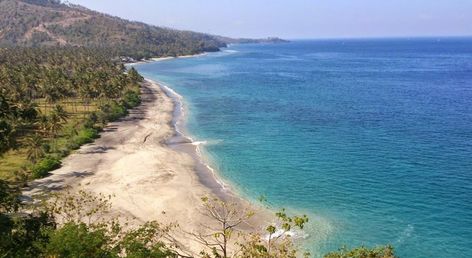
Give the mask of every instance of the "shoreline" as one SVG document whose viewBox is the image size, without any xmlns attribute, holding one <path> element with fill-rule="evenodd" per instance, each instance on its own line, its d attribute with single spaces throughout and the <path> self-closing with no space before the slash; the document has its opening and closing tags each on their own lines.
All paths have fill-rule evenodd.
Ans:
<svg viewBox="0 0 472 258">
<path fill-rule="evenodd" d="M 218 183 L 217 174 L 199 158 L 198 147 L 190 138 L 178 131 L 178 121 L 185 118 L 184 114 L 178 117 L 179 111 L 183 104 L 178 102 L 178 94 L 168 87 L 146 79 L 142 87 L 142 104 L 136 108 L 131 110 L 128 116 L 106 126 L 100 137 L 92 143 L 83 146 L 76 152 L 65 158 L 61 168 L 51 172 L 50 176 L 32 182 L 28 188 L 23 190 L 23 194 L 30 198 L 53 191 L 60 191 L 68 188 L 72 191 L 85 190 L 93 193 L 113 196 L 111 216 L 134 219 L 136 224 L 154 220 L 164 224 L 178 223 L 186 232 L 196 232 L 203 229 L 202 225 L 211 224 L 213 221 L 203 214 L 201 197 L 216 196 L 222 200 L 235 203 L 238 208 L 252 210 L 258 214 L 248 222 L 256 227 L 242 229 L 259 233 L 267 223 L 272 222 L 269 211 L 242 198 Z M 203 247 L 184 235 L 176 236 L 178 240 L 192 252 L 198 253 Z"/>
<path fill-rule="evenodd" d="M 174 131 L 174 135 L 166 140 L 166 144 L 171 148 L 175 150 L 184 152 L 192 156 L 196 163 L 195 173 L 199 176 L 201 183 L 211 190 L 219 199 L 226 201 L 233 201 L 236 199 L 243 200 L 258 209 L 268 209 L 260 204 L 256 204 L 236 192 L 232 186 L 224 182 L 216 170 L 204 160 L 204 157 L 200 150 L 200 146 L 201 142 L 197 142 L 189 136 L 187 130 L 185 129 L 186 119 L 185 105 L 183 96 L 179 94 L 173 89 L 171 87 L 160 81 L 144 77 L 147 82 L 155 84 L 159 86 L 169 98 L 171 98 L 174 104 L 174 110 L 172 116 L 172 124 Z M 208 52 L 203 52 L 198 54 L 177 56 L 175 57 L 160 57 L 126 64 L 124 65 L 132 67 L 136 65 L 145 64 L 177 59 L 199 57 L 208 55 Z"/>
<path fill-rule="evenodd" d="M 204 56 L 208 54 L 208 52 L 204 52 L 202 53 L 190 55 L 175 56 L 161 57 L 156 57 L 145 60 L 138 61 L 131 63 L 126 63 L 127 66 L 131 66 L 131 67 L 136 65 L 150 63 L 163 61 L 176 59 L 181 58 L 189 58 L 201 56 Z"/>
<path fill-rule="evenodd" d="M 200 149 L 201 142 L 196 141 L 186 134 L 185 124 L 187 112 L 185 112 L 185 106 L 183 101 L 183 97 L 168 86 L 161 82 L 157 82 L 146 77 L 147 81 L 158 84 L 164 92 L 174 103 L 173 119 L 172 122 L 174 129 L 174 135 L 166 141 L 168 147 L 186 153 L 193 157 L 196 163 L 195 172 L 199 178 L 200 182 L 208 188 L 220 199 L 226 201 L 231 201 L 235 199 L 241 199 L 250 202 L 250 201 L 243 198 L 237 193 L 233 189 L 230 185 L 225 183 L 220 177 L 217 171 L 208 164 L 204 159 L 204 157 Z"/>
</svg>

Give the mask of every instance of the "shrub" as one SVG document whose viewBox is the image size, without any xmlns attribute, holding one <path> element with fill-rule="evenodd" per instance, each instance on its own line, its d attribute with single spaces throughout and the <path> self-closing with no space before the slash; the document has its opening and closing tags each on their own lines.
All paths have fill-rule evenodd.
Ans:
<svg viewBox="0 0 472 258">
<path fill-rule="evenodd" d="M 118 104 L 117 102 L 113 101 L 111 105 L 111 112 L 109 115 L 109 121 L 114 121 L 124 116 L 128 113 L 126 109 L 123 105 Z"/>
<path fill-rule="evenodd" d="M 67 144 L 67 148 L 74 150 L 80 148 L 80 146 L 84 144 L 93 142 L 94 139 L 98 138 L 99 135 L 97 130 L 93 128 L 83 128 L 78 131 L 76 136 L 72 137 L 71 141 Z"/>
<path fill-rule="evenodd" d="M 90 142 L 94 139 L 98 138 L 99 135 L 97 130 L 93 128 L 84 128 L 80 130 L 79 131 L 77 136 L 82 139 L 83 139 L 83 143 L 78 142 L 81 144 L 82 144 Z"/>
<path fill-rule="evenodd" d="M 363 246 L 349 250 L 345 247 L 341 248 L 339 251 L 326 254 L 323 258 L 349 258 L 353 257 L 358 258 L 396 258 L 393 247 L 388 245 L 389 246 L 382 246 L 371 249 L 367 248 Z"/>
<path fill-rule="evenodd" d="M 138 106 L 141 102 L 141 100 L 138 92 L 130 90 L 128 90 L 125 94 L 123 98 L 123 105 L 127 108 L 132 108 Z"/>
<path fill-rule="evenodd" d="M 104 230 L 94 230 L 82 223 L 78 224 L 74 223 L 67 223 L 61 228 L 51 232 L 49 242 L 46 247 L 45 253 L 53 257 L 119 257 L 106 249 L 109 247 L 107 246 L 109 239 Z"/>
<path fill-rule="evenodd" d="M 50 171 L 57 169 L 61 167 L 61 162 L 58 158 L 50 156 L 47 156 L 39 162 L 33 166 L 32 171 L 32 175 L 33 179 L 37 179 L 45 177 Z"/>
<path fill-rule="evenodd" d="M 94 112 L 92 113 L 84 120 L 83 125 L 85 128 L 93 128 L 95 125 L 98 119 L 96 113 Z"/>
<path fill-rule="evenodd" d="M 106 122 L 114 121 L 128 114 L 127 109 L 125 104 L 120 104 L 115 101 L 111 101 L 111 102 L 101 105 L 98 112 L 95 114 L 97 118 L 97 121 L 101 122 L 103 124 L 108 123 Z"/>
</svg>

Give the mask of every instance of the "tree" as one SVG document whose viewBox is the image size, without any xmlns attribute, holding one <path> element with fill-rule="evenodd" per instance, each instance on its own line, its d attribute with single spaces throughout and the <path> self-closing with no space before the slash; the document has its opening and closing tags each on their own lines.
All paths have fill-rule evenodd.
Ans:
<svg viewBox="0 0 472 258">
<path fill-rule="evenodd" d="M 113 53 L 101 49 L 70 47 L 45 47 L 43 48 L 16 48 L 0 49 L 0 155 L 15 146 L 16 142 L 20 143 L 19 148 L 24 147 L 21 140 L 15 141 L 40 131 L 47 142 L 51 136 L 56 136 L 63 126 L 70 119 L 69 115 L 59 103 L 71 103 L 77 113 L 77 105 L 84 105 L 83 120 L 87 119 L 90 106 L 98 100 L 102 104 L 112 101 L 116 101 L 127 109 L 139 103 L 139 85 L 126 74 L 124 65 L 116 60 Z M 37 107 L 41 103 L 43 115 L 38 117 Z M 137 80 L 142 77 L 135 71 L 130 74 Z"/>
<path fill-rule="evenodd" d="M 69 257 L 123 257 L 144 258 L 150 257 L 157 258 L 178 257 L 173 245 L 174 239 L 168 234 L 176 225 L 164 226 L 154 221 L 147 222 L 137 227 L 126 230 L 116 217 L 110 216 L 111 202 L 112 196 L 97 195 L 81 190 L 76 193 L 67 192 L 62 194 L 54 194 L 45 205 L 46 209 L 56 220 L 65 223 L 60 228 L 45 232 L 51 239 L 44 248 L 44 252 L 50 256 Z"/>
<path fill-rule="evenodd" d="M 13 144 L 14 139 L 13 136 L 13 129 L 11 125 L 5 120 L 0 118 L 0 155 L 9 149 L 10 149 Z"/>
<path fill-rule="evenodd" d="M 25 144 L 27 148 L 27 159 L 33 163 L 36 163 L 39 159 L 43 157 L 45 153 L 43 147 L 43 141 L 41 137 L 37 134 L 34 134 L 26 139 Z"/>
<path fill-rule="evenodd" d="M 295 216 L 291 217 L 286 214 L 284 210 L 275 214 L 279 221 L 277 224 L 281 224 L 280 234 L 275 235 L 276 228 L 275 224 L 267 226 L 266 233 L 270 234 L 268 240 L 263 237 L 262 232 L 243 230 L 241 228 L 244 224 L 247 228 L 250 225 L 249 220 L 255 213 L 245 209 L 234 203 L 225 202 L 218 199 L 206 197 L 202 199 L 204 208 L 204 215 L 210 218 L 213 224 L 205 225 L 206 230 L 204 232 L 190 233 L 193 238 L 198 242 L 209 249 L 210 253 L 206 250 L 201 251 L 202 256 L 206 258 L 225 258 L 229 257 L 246 258 L 296 258 L 298 254 L 297 249 L 294 245 L 290 236 L 287 232 L 295 228 L 302 229 L 308 221 L 307 216 Z M 309 255 L 308 252 L 305 256 Z"/>
<path fill-rule="evenodd" d="M 85 223 L 76 223 L 70 222 L 55 230 L 51 230 L 47 233 L 49 237 L 49 241 L 44 248 L 44 252 L 47 256 L 52 257 L 117 257 L 119 256 L 111 251 L 108 245 L 109 241 L 106 230 L 100 228 L 96 229 L 88 227 Z"/>
<path fill-rule="evenodd" d="M 61 117 L 59 117 L 59 115 L 55 113 L 51 113 L 48 117 L 48 125 L 47 129 L 50 134 L 54 137 L 56 136 L 60 129 L 62 129 Z"/>
<path fill-rule="evenodd" d="M 57 104 L 57 105 L 54 106 L 52 113 L 55 116 L 62 122 L 66 122 L 69 117 L 69 115 L 62 106 Z"/>
<path fill-rule="evenodd" d="M 161 258 L 182 257 L 186 257 L 183 255 L 178 255 L 178 252 L 172 249 L 169 243 L 174 241 L 167 236 L 174 226 L 173 225 L 163 226 L 154 221 L 155 222 L 148 222 L 136 229 L 133 229 L 127 232 L 119 243 L 119 249 L 124 250 L 126 257 L 143 258 Z"/>
<path fill-rule="evenodd" d="M 142 82 L 144 79 L 136 70 L 133 66 L 130 70 L 129 68 L 128 74 L 131 80 L 131 81 L 136 83 L 138 82 Z"/>
<path fill-rule="evenodd" d="M 300 257 L 298 248 L 295 246 L 291 236 L 290 231 L 296 229 L 303 229 L 305 224 L 309 221 L 307 215 L 299 216 L 288 216 L 284 208 L 275 214 L 279 222 L 270 225 L 266 227 L 267 239 L 266 239 L 257 233 L 251 233 L 245 236 L 245 241 L 239 244 L 241 247 L 239 258 L 277 258 L 281 257 L 286 258 L 295 258 Z M 305 257 L 309 257 L 310 253 L 306 252 L 302 254 Z M 277 225 L 281 225 L 278 228 Z"/>
<path fill-rule="evenodd" d="M 35 123 L 38 127 L 42 134 L 47 135 L 49 126 L 49 121 L 48 116 L 44 115 L 41 115 L 37 121 Z"/>
<path fill-rule="evenodd" d="M 12 212 L 17 211 L 18 208 L 20 204 L 18 197 L 19 193 L 19 189 L 11 186 L 10 185 L 7 181 L 1 180 L 0 181 L 0 212 Z"/>
<path fill-rule="evenodd" d="M 291 230 L 295 228 L 302 230 L 304 226 L 309 220 L 306 215 L 300 216 L 295 216 L 291 217 L 287 215 L 285 209 L 280 210 L 282 211 L 276 213 L 276 216 L 279 221 L 280 226 L 280 230 L 281 231 L 277 232 L 277 226 L 274 224 L 270 225 L 265 229 L 269 233 L 267 247 L 267 254 L 270 258 L 273 254 L 272 252 L 272 248 L 275 244 L 277 247 L 277 241 L 283 240 L 282 241 L 283 246 L 287 244 L 285 240 L 290 236 L 286 234 Z"/>
<path fill-rule="evenodd" d="M 370 249 L 364 246 L 356 248 L 350 250 L 345 247 L 341 248 L 336 252 L 332 252 L 325 255 L 324 258 L 396 258 L 393 247 L 389 245 L 385 246 L 382 246 Z"/>
<path fill-rule="evenodd" d="M 239 209 L 236 203 L 232 203 L 224 202 L 216 198 L 202 197 L 204 210 L 204 214 L 216 223 L 214 226 L 206 226 L 207 232 L 190 233 L 196 241 L 207 247 L 212 251 L 212 255 L 217 258 L 226 258 L 232 255 L 229 249 L 229 245 L 235 236 L 234 232 L 238 232 L 238 226 L 247 222 L 254 214 L 251 210 Z M 211 256 L 204 251 L 202 252 L 205 258 Z"/>
<path fill-rule="evenodd" d="M 0 251 L 1 257 L 36 257 L 41 253 L 38 247 L 42 245 L 48 239 L 42 233 L 41 231 L 47 228 L 55 227 L 55 224 L 46 213 L 40 212 L 18 213 L 22 205 L 18 197 L 20 192 L 18 188 L 10 186 L 6 181 L 0 180 Z"/>
</svg>

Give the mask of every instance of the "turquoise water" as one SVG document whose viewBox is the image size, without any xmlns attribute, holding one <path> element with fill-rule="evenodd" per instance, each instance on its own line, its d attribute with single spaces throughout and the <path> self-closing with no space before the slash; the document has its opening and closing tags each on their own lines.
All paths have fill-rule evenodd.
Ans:
<svg viewBox="0 0 472 258">
<path fill-rule="evenodd" d="M 421 39 L 296 41 L 288 44 L 235 45 L 223 51 L 202 57 L 172 60 L 137 66 L 138 70 L 147 77 L 163 82 L 174 89 L 185 98 L 189 113 L 188 130 L 196 140 L 206 140 L 205 150 L 224 179 L 233 185 L 243 194 L 253 198 L 264 195 L 274 207 L 285 207 L 310 214 L 313 224 L 309 230 L 308 246 L 317 253 L 323 253 L 343 246 L 393 244 L 401 257 L 470 257 L 472 248 L 472 39 Z"/>
</svg>

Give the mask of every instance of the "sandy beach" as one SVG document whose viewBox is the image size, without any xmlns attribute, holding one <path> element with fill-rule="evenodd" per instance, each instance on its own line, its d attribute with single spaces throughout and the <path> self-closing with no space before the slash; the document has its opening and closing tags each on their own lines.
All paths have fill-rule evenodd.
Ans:
<svg viewBox="0 0 472 258">
<path fill-rule="evenodd" d="M 238 203 L 241 208 L 260 209 L 237 197 L 218 183 L 214 174 L 206 170 L 204 165 L 196 157 L 196 146 L 183 136 L 178 134 L 174 128 L 175 116 L 178 111 L 176 107 L 176 100 L 172 98 L 170 90 L 151 81 L 145 81 L 142 88 L 142 105 L 130 111 L 130 115 L 120 121 L 109 124 L 94 143 L 83 146 L 80 150 L 63 160 L 63 165 L 60 169 L 53 171 L 49 177 L 32 182 L 30 188 L 25 191 L 26 196 L 32 196 L 69 187 L 74 191 L 81 189 L 98 194 L 113 195 L 112 202 L 114 215 L 136 218 L 136 223 L 155 220 L 165 224 L 176 222 L 187 231 L 195 232 L 201 229 L 203 224 L 209 224 L 208 218 L 203 214 L 201 196 L 217 196 L 221 199 Z M 179 240 L 196 251 L 200 248 L 195 242 L 182 235 Z M 257 212 L 261 214 L 255 218 L 260 228 L 267 217 L 266 212 Z"/>
<path fill-rule="evenodd" d="M 204 56 L 208 54 L 205 51 L 204 53 L 189 55 L 184 55 L 173 57 L 175 56 L 161 57 L 157 57 L 148 59 L 150 60 L 144 60 L 138 61 L 131 63 L 126 64 L 129 66 L 134 66 L 136 65 L 149 63 L 163 61 L 170 60 L 178 58 L 189 58 L 193 57 Z"/>
</svg>

